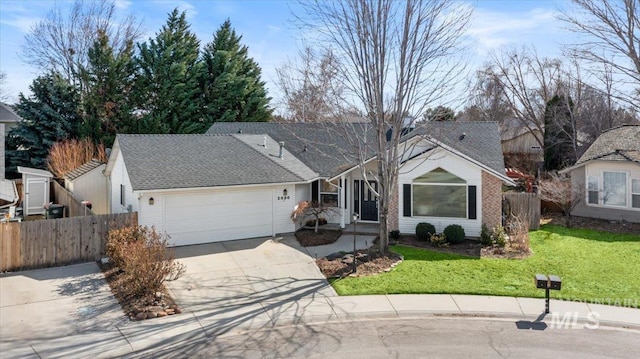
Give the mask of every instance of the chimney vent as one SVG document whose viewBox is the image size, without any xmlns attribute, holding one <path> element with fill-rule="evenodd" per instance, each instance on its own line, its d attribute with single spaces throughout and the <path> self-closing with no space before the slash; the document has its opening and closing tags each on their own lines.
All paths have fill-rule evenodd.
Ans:
<svg viewBox="0 0 640 359">
<path fill-rule="evenodd" d="M 267 138 L 268 137 L 264 136 L 263 141 L 263 147 L 266 148 L 267 148 Z"/>
<path fill-rule="evenodd" d="M 283 154 L 284 148 L 285 143 L 282 141 L 279 142 L 280 147 L 279 154 L 279 158 L 282 159 L 284 158 L 284 152 Z"/>
</svg>

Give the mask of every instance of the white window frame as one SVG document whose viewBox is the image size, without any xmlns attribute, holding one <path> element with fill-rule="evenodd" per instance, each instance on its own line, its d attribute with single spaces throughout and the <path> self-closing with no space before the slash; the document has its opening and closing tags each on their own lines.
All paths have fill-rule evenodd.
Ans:
<svg viewBox="0 0 640 359">
<path fill-rule="evenodd" d="M 323 179 L 318 182 L 319 189 L 318 194 L 319 192 L 318 200 L 321 205 L 324 205 L 323 196 L 336 196 L 337 200 L 336 202 L 337 206 L 330 206 L 333 208 L 340 208 L 341 200 L 339 185 L 339 179 L 337 184 L 333 183 Z M 331 183 L 331 184 L 326 185 L 336 191 L 323 191 L 325 183 Z"/>
<path fill-rule="evenodd" d="M 415 182 L 415 178 L 411 184 L 412 188 L 411 193 L 411 216 L 417 218 L 433 218 L 454 219 L 458 220 L 463 219 L 468 219 L 469 215 L 469 191 L 468 189 L 469 185 L 467 181 L 463 178 L 453 173 L 443 169 L 443 170 L 452 175 L 464 181 L 463 183 L 447 182 L 437 182 L 429 183 Z M 439 186 L 456 187 L 464 187 L 465 205 L 465 212 L 463 217 L 450 217 L 430 215 L 424 215 L 416 214 L 415 210 L 417 206 L 414 200 L 416 192 L 415 189 L 421 186 L 428 186 L 435 187 Z M 438 167 L 416 178 L 419 178 L 441 167 Z"/>
<path fill-rule="evenodd" d="M 586 180 L 585 190 L 586 194 L 585 202 L 586 206 L 613 209 L 640 211 L 640 207 L 633 207 L 633 196 L 640 196 L 640 192 L 633 192 L 633 181 L 640 181 L 640 178 L 636 177 L 632 177 L 632 175 L 629 171 L 603 170 L 598 170 L 597 175 L 591 174 L 585 174 Z M 611 173 L 621 173 L 625 174 L 625 205 L 620 205 L 604 204 L 604 172 Z M 589 178 L 595 178 L 598 182 L 598 203 L 589 203 Z"/>
<path fill-rule="evenodd" d="M 586 203 L 589 205 L 599 205 L 600 203 L 600 180 L 599 176 L 587 176 L 586 195 Z M 590 192 L 596 192 L 596 202 L 592 203 L 590 200 Z M 590 186 L 592 178 L 594 181 L 595 179 L 595 189 L 591 189 Z"/>
<path fill-rule="evenodd" d="M 631 194 L 631 200 L 630 205 L 632 209 L 636 209 L 640 210 L 640 207 L 634 207 L 633 204 L 633 197 L 635 196 L 639 196 L 640 198 L 640 178 L 631 178 L 631 186 L 630 190 Z M 634 181 L 637 181 L 638 185 L 638 192 L 634 192 Z"/>
<path fill-rule="evenodd" d="M 602 199 L 602 205 L 606 207 L 613 208 L 628 208 L 630 207 L 628 202 L 629 198 L 628 197 L 629 193 L 628 188 L 629 174 L 628 172 L 610 171 L 602 171 L 602 194 L 603 192 Z M 604 196 L 608 195 L 604 191 L 605 185 L 605 181 L 604 177 L 605 173 L 618 174 L 624 174 L 624 192 L 625 190 L 624 197 L 624 204 L 621 205 L 617 204 L 606 204 Z"/>
</svg>

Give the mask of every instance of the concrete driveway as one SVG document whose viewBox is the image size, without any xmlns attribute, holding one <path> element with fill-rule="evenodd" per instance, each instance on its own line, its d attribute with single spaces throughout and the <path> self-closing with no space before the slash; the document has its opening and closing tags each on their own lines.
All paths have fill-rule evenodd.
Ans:
<svg viewBox="0 0 640 359">
<path fill-rule="evenodd" d="M 111 293 L 103 275 L 95 263 L 88 263 L 76 265 L 19 272 L 0 276 L 0 353 L 11 353 L 16 356 L 23 356 L 13 351 L 17 348 L 27 348 L 31 345 L 52 339 L 71 336 L 89 331 L 96 333 L 107 332 L 129 321 L 124 315 L 119 304 Z"/>
<path fill-rule="evenodd" d="M 291 234 L 280 238 L 262 238 L 180 247 L 175 249 L 177 260 L 186 265 L 186 273 L 179 280 L 167 283 L 173 297 L 184 311 L 193 312 L 209 335 L 215 335 L 233 329 L 253 329 L 272 324 L 276 315 L 275 311 L 291 309 L 290 305 L 297 305 L 301 303 L 309 309 L 318 303 L 327 304 L 326 298 L 337 295 L 316 266 L 314 260 Z"/>
</svg>

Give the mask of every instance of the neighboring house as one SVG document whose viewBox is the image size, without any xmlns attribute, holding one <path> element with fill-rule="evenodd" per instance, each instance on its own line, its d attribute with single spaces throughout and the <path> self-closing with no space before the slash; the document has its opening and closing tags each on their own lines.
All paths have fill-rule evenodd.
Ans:
<svg viewBox="0 0 640 359">
<path fill-rule="evenodd" d="M 379 188 L 375 178 L 377 164 L 372 155 L 365 165 L 369 178 L 364 178 L 357 161 L 344 154 L 351 148 L 347 139 L 339 135 L 336 125 L 301 123 L 215 123 L 205 135 L 118 135 L 105 170 L 109 180 L 111 213 L 137 211 L 139 223 L 170 234 L 173 246 L 273 235 L 295 231 L 296 227 L 289 217 L 300 200 L 315 200 L 340 209 L 328 221 L 343 225 L 351 221 L 351 212 L 359 213 L 361 221 L 375 223 L 379 221 L 378 203 L 366 180 L 374 188 Z M 389 227 L 405 233 L 413 233 L 418 222 L 432 222 L 440 232 L 449 224 L 462 224 L 468 236 L 479 236 L 481 225 L 495 226 L 501 222 L 501 187 L 503 183 L 514 185 L 505 175 L 497 123 L 479 122 L 430 123 L 429 138 L 423 125 L 405 135 L 399 178 L 390 208 Z M 364 124 L 352 124 L 358 133 L 373 141 L 373 132 Z"/>
<path fill-rule="evenodd" d="M 543 153 L 542 147 L 539 143 L 543 141 L 543 133 L 537 128 L 535 124 L 530 124 L 528 127 L 523 125 L 520 121 L 514 119 L 504 121 L 500 127 L 502 150 L 504 154 L 519 154 L 534 155 L 542 159 Z"/>
<path fill-rule="evenodd" d="M 624 125 L 603 132 L 579 159 L 575 165 L 560 171 L 571 174 L 573 188 L 578 188 L 584 195 L 582 200 L 575 208 L 571 214 L 578 216 L 611 220 L 622 220 L 630 222 L 640 222 L 640 125 Z"/>
<path fill-rule="evenodd" d="M 107 192 L 108 188 L 107 183 L 107 178 L 103 175 L 106 164 L 95 159 L 73 170 L 64 175 L 64 182 L 65 188 L 71 192 L 74 198 L 80 201 L 90 201 L 92 212 L 96 214 L 109 214 L 108 196 Z"/>
<path fill-rule="evenodd" d="M 5 160 L 6 162 L 5 153 L 5 140 L 9 130 L 16 126 L 23 119 L 13 111 L 9 105 L 0 102 L 0 179 L 5 179 Z"/>
</svg>

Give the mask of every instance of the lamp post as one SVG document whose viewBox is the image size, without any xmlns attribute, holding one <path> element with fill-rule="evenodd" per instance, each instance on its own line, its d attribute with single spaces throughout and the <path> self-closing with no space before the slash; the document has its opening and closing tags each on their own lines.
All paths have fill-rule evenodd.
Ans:
<svg viewBox="0 0 640 359">
<path fill-rule="evenodd" d="M 354 212 L 352 215 L 352 219 L 354 223 L 353 247 L 353 273 L 356 273 L 357 269 L 356 254 L 357 256 L 356 249 L 356 240 L 357 226 L 357 222 L 359 218 L 359 214 Z"/>
</svg>

